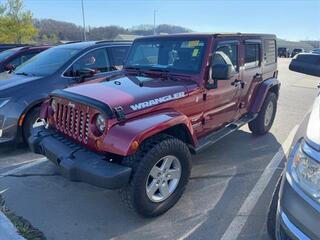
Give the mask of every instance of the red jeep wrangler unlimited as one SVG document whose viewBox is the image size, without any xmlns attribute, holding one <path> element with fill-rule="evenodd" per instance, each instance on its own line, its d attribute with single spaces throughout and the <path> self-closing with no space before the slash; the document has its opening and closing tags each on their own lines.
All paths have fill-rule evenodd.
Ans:
<svg viewBox="0 0 320 240">
<path fill-rule="evenodd" d="M 129 54 L 123 71 L 113 75 L 102 82 L 79 86 L 53 92 L 50 98 L 42 105 L 41 116 L 46 122 L 46 127 L 38 130 L 29 140 L 30 147 L 35 152 L 46 156 L 60 168 L 63 174 L 71 180 L 84 182 L 109 189 L 119 189 L 123 199 L 140 214 L 146 216 L 155 216 L 163 213 L 173 206 L 181 196 L 187 184 L 191 169 L 191 154 L 199 152 L 247 123 L 254 134 L 261 135 L 269 131 L 273 123 L 276 111 L 280 84 L 277 79 L 276 36 L 261 34 L 237 34 L 189 34 L 145 37 L 135 40 Z"/>
</svg>

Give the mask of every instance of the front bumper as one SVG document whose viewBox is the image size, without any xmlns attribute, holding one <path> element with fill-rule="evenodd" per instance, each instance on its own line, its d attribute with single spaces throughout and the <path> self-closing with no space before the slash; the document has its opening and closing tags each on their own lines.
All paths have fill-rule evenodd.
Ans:
<svg viewBox="0 0 320 240">
<path fill-rule="evenodd" d="M 320 239 L 320 230 L 319 226 L 320 218 L 320 205 L 313 200 L 302 191 L 292 180 L 290 176 L 287 174 L 283 179 L 281 188 L 280 193 L 280 198 L 277 215 L 276 232 L 277 240 L 283 240 L 300 239 L 298 240 Z"/>
<path fill-rule="evenodd" d="M 131 173 L 131 168 L 114 163 L 108 162 L 105 158 L 105 156 L 94 153 L 67 139 L 63 136 L 52 130 L 41 128 L 32 136 L 28 140 L 31 150 L 36 153 L 44 155 L 56 165 L 58 166 L 64 176 L 72 181 L 79 181 L 88 183 L 95 186 L 110 189 L 115 189 L 123 187 L 128 184 Z"/>
</svg>

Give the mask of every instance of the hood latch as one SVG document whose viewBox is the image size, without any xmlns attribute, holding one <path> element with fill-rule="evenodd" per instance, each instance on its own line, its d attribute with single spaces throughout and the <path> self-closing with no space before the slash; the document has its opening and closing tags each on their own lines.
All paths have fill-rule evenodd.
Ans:
<svg viewBox="0 0 320 240">
<path fill-rule="evenodd" d="M 124 111 L 122 107 L 120 106 L 116 107 L 115 106 L 114 111 L 118 121 L 122 121 L 126 119 Z"/>
</svg>

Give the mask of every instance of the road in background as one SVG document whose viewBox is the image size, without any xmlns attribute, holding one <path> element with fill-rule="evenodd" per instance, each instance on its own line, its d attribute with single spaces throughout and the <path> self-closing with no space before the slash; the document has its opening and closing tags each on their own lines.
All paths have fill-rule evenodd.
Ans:
<svg viewBox="0 0 320 240">
<path fill-rule="evenodd" d="M 194 164 L 190 181 L 185 193 L 176 206 L 160 217 L 151 219 L 145 219 L 138 216 L 120 202 L 117 192 L 98 188 L 82 183 L 70 182 L 60 176 L 54 165 L 49 162 L 43 162 L 6 177 L 0 178 L 0 191 L 4 191 L 4 195 L 8 207 L 18 215 L 22 216 L 28 220 L 37 228 L 44 232 L 48 239 L 76 239 L 80 240 L 95 239 L 198 239 L 221 239 L 237 215 L 240 209 L 256 185 L 265 169 L 278 152 L 292 130 L 309 110 L 317 93 L 318 79 L 289 71 L 288 66 L 290 59 L 279 59 L 279 78 L 282 83 L 277 114 L 274 125 L 269 134 L 261 137 L 253 137 L 246 126 L 230 135 L 202 153 L 194 157 Z M 268 239 L 265 223 L 268 205 L 276 182 L 283 166 L 283 162 L 276 170 L 269 183 L 260 196 L 256 196 L 257 202 L 246 217 L 243 227 L 237 239 Z M 9 147 L 0 147 L 0 173 L 3 174 L 24 162 L 41 157 L 30 153 L 25 149 L 13 149 Z"/>
</svg>

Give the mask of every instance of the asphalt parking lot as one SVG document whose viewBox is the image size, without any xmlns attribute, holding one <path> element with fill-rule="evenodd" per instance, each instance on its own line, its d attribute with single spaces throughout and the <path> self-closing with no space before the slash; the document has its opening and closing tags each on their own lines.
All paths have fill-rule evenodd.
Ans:
<svg viewBox="0 0 320 240">
<path fill-rule="evenodd" d="M 40 156 L 32 154 L 24 147 L 10 145 L 0 146 L 0 190 L 6 201 L 7 207 L 18 215 L 30 221 L 32 225 L 44 233 L 47 239 L 98 239 L 257 239 L 268 239 L 265 221 L 269 202 L 271 198 L 274 186 L 284 165 L 283 160 L 283 154 L 288 148 L 296 127 L 310 108 L 317 93 L 318 80 L 312 77 L 288 71 L 289 59 L 279 59 L 279 78 L 282 83 L 276 119 L 271 132 L 264 137 L 253 137 L 246 126 L 230 135 L 199 155 L 195 156 L 191 179 L 185 193 L 176 206 L 160 217 L 151 219 L 145 219 L 138 216 L 121 203 L 116 191 L 105 190 L 82 183 L 70 182 L 61 177 L 55 166 Z"/>
</svg>

